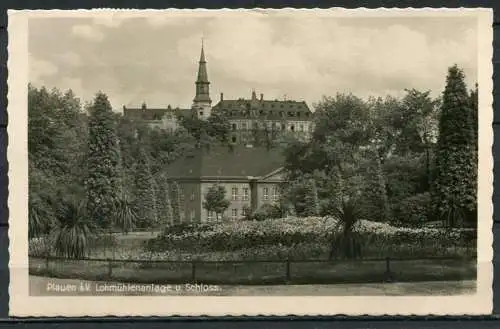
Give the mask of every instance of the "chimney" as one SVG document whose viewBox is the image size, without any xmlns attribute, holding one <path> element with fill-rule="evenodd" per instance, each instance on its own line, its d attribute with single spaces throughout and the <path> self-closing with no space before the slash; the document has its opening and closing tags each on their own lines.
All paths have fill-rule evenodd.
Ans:
<svg viewBox="0 0 500 329">
<path fill-rule="evenodd" d="M 220 94 L 220 101 L 223 101 L 224 100 L 222 91 Z"/>
<path fill-rule="evenodd" d="M 260 101 L 263 101 L 263 98 L 264 96 L 262 92 L 260 95 Z"/>
</svg>

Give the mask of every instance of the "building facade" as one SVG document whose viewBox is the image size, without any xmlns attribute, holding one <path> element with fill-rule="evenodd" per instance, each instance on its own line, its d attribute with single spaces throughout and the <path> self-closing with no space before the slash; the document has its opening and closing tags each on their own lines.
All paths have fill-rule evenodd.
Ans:
<svg viewBox="0 0 500 329">
<path fill-rule="evenodd" d="M 290 134 L 302 139 L 309 139 L 314 128 L 313 113 L 304 101 L 282 100 L 265 100 L 262 93 L 258 99 L 254 90 L 250 99 L 241 98 L 234 100 L 225 100 L 222 92 L 219 101 L 214 107 L 210 96 L 210 86 L 203 44 L 202 45 L 195 85 L 195 95 L 191 109 L 179 109 L 173 110 L 169 107 L 164 109 L 150 109 L 143 104 L 142 108 L 124 108 L 124 115 L 129 118 L 142 120 L 151 126 L 169 130 L 176 129 L 180 126 L 179 115 L 193 117 L 203 120 L 208 119 L 214 111 L 220 111 L 228 117 L 231 124 L 231 142 L 245 144 L 259 136 L 273 139 L 284 134 Z"/>
<path fill-rule="evenodd" d="M 173 132 L 177 130 L 181 127 L 180 120 L 181 117 L 188 117 L 192 115 L 191 110 L 189 109 L 171 108 L 170 105 L 165 108 L 148 108 L 145 102 L 140 108 L 128 108 L 123 105 L 123 113 L 125 117 L 131 120 L 144 123 L 153 128 L 157 128 Z"/>
<path fill-rule="evenodd" d="M 200 149 L 182 159 L 171 164 L 166 170 L 170 181 L 178 183 L 182 192 L 182 220 L 192 222 L 209 222 L 217 220 L 215 214 L 204 209 L 203 204 L 210 188 L 215 185 L 224 187 L 226 191 L 226 199 L 230 201 L 230 205 L 222 217 L 232 220 L 239 220 L 246 216 L 248 211 L 255 211 L 265 204 L 270 204 L 279 201 L 279 186 L 284 180 L 282 164 L 283 160 L 281 153 L 276 150 L 270 150 L 245 146 L 233 148 L 220 146 L 209 149 Z"/>
<path fill-rule="evenodd" d="M 228 117 L 231 125 L 231 141 L 234 143 L 241 143 L 245 144 L 258 138 L 266 138 L 275 139 L 285 133 L 307 141 L 310 137 L 314 128 L 313 113 L 305 102 L 301 102 L 289 100 L 265 100 L 262 93 L 258 99 L 254 90 L 252 94 L 250 99 L 225 100 L 222 93 L 219 101 L 211 111 L 220 111 Z"/>
</svg>

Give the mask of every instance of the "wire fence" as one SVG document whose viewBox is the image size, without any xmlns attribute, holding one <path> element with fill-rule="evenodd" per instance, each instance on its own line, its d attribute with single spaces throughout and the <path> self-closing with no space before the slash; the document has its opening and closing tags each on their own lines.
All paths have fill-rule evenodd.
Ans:
<svg viewBox="0 0 500 329">
<path fill-rule="evenodd" d="M 54 257 L 29 257 L 30 274 L 43 276 L 100 281 L 110 281 L 144 283 L 181 283 L 232 284 L 309 284 L 385 282 L 464 280 L 476 280 L 476 256 L 465 256 L 463 257 L 451 257 L 401 258 L 391 257 L 349 260 L 324 260 L 320 259 L 310 260 L 252 260 L 230 261 L 204 261 L 200 260 L 186 261 L 146 260 L 89 259 L 73 259 Z"/>
</svg>

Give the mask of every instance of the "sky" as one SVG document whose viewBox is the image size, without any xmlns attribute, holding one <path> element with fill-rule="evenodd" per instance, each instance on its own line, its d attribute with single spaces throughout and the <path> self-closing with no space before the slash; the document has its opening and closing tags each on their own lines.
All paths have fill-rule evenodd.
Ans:
<svg viewBox="0 0 500 329">
<path fill-rule="evenodd" d="M 29 18 L 29 80 L 36 86 L 56 87 L 63 90 L 71 89 L 84 101 L 90 101 L 98 90 L 107 94 L 114 109 L 121 110 L 122 106 L 139 106 L 144 102 L 150 107 L 172 107 L 190 108 L 194 95 L 198 61 L 203 37 L 213 104 L 217 102 L 222 91 L 225 99 L 250 98 L 253 89 L 267 99 L 282 99 L 303 100 L 312 106 L 326 96 L 333 96 L 337 93 L 352 93 L 360 97 L 393 95 L 401 96 L 405 89 L 431 90 L 435 96 L 443 91 L 448 66 L 457 64 L 464 70 L 468 85 L 472 86 L 477 80 L 477 19 L 469 16 L 457 17 L 330 17 L 312 13 L 295 17 L 289 15 L 258 12 L 235 15 L 231 13 L 204 13 L 176 15 L 166 13 L 128 17 L 108 13 L 97 17 Z"/>
</svg>

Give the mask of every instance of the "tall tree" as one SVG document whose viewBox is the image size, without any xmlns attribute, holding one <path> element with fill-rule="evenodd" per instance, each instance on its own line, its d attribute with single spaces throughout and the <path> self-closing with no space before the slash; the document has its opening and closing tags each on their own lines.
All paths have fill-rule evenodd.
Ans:
<svg viewBox="0 0 500 329">
<path fill-rule="evenodd" d="M 145 229 L 147 227 L 152 228 L 157 222 L 158 216 L 155 183 L 150 169 L 149 158 L 145 152 L 141 150 L 141 155 L 138 160 L 136 171 L 135 190 L 136 188 L 135 199 L 135 207 L 137 210 L 138 225 Z"/>
<path fill-rule="evenodd" d="M 379 153 L 374 150 L 368 153 L 367 159 L 368 158 L 366 171 L 364 175 L 364 182 L 362 190 L 362 199 L 360 203 L 363 207 L 364 214 L 363 215 L 372 220 L 377 221 L 387 221 L 389 218 L 389 209 L 387 192 L 386 187 L 386 182 L 381 163 Z"/>
<path fill-rule="evenodd" d="M 476 149 L 477 151 L 478 145 L 478 85 L 477 82 L 474 89 L 470 91 L 470 98 L 472 114 L 473 119 L 474 131 Z"/>
<path fill-rule="evenodd" d="M 314 179 L 310 178 L 307 183 L 306 188 L 304 199 L 305 203 L 305 208 L 304 215 L 307 216 L 318 216 L 320 212 L 320 205 L 318 196 L 318 192 L 317 185 Z"/>
<path fill-rule="evenodd" d="M 158 199 L 158 216 L 163 225 L 169 225 L 173 224 L 173 212 L 171 203 L 169 186 L 167 176 L 164 172 L 158 176 L 158 187 L 159 192 Z"/>
<path fill-rule="evenodd" d="M 442 108 L 439 123 L 439 134 L 436 158 L 436 181 L 434 195 L 438 215 L 450 225 L 456 225 L 465 220 L 472 224 L 476 223 L 477 219 L 477 159 L 474 134 L 474 120 L 471 109 L 470 95 L 468 95 L 463 71 L 456 66 L 449 67 L 443 98 Z"/>
<path fill-rule="evenodd" d="M 107 96 L 103 93 L 99 92 L 96 96 L 93 103 L 89 108 L 89 125 L 88 150 L 87 161 L 88 171 L 85 183 L 87 198 L 88 213 L 91 219 L 97 223 L 101 228 L 109 228 L 111 224 L 114 209 L 119 191 L 119 184 L 117 167 L 119 162 L 119 155 L 114 116 Z"/>
<path fill-rule="evenodd" d="M 172 185 L 172 206 L 173 220 L 175 224 L 181 223 L 183 218 L 182 196 L 181 192 L 182 193 L 180 185 L 176 182 L 175 181 Z"/>
</svg>

